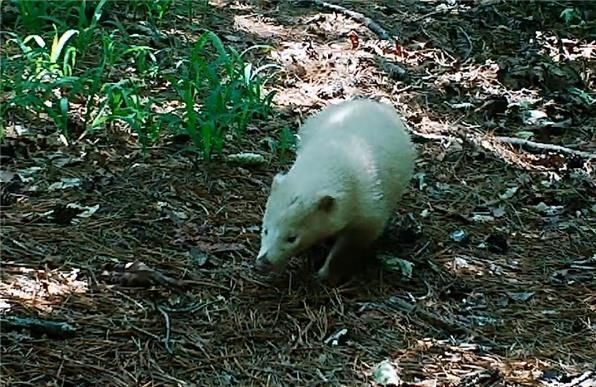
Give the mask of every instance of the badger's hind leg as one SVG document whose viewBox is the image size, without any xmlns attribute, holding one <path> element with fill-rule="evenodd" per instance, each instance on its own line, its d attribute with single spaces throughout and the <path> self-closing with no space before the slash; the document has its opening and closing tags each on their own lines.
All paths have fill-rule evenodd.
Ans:
<svg viewBox="0 0 596 387">
<path fill-rule="evenodd" d="M 323 265 L 317 272 L 317 277 L 321 280 L 328 280 L 333 283 L 339 277 L 348 274 L 363 263 L 366 259 L 372 255 L 372 245 L 378 237 L 380 233 L 375 229 L 350 229 L 339 234 Z"/>
</svg>

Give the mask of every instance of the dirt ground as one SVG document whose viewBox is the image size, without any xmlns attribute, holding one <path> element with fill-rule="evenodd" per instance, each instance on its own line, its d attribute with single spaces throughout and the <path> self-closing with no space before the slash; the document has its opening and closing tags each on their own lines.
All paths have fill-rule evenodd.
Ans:
<svg viewBox="0 0 596 387">
<path fill-rule="evenodd" d="M 254 61 L 281 64 L 287 71 L 275 79 L 276 109 L 270 121 L 253 123 L 248 135 L 225 152 L 249 151 L 265 155 L 272 163 L 254 167 L 192 162 L 168 143 L 151 149 L 146 156 L 124 136 L 107 135 L 68 146 L 43 139 L 9 139 L 3 150 L 3 166 L 14 170 L 41 167 L 35 180 L 2 186 L 2 261 L 0 303 L 5 316 L 35 317 L 67 324 L 41 331 L 16 330 L 2 317 L 1 386 L 170 386 L 203 385 L 340 386 L 371 385 L 379 378 L 372 370 L 386 360 L 405 386 L 596 386 L 596 202 L 593 162 L 585 154 L 596 153 L 595 74 L 595 23 L 569 28 L 559 16 L 566 5 L 543 2 L 456 1 L 452 8 L 447 2 L 408 1 L 340 1 L 344 8 L 363 13 L 399 39 L 395 45 L 346 14 L 304 2 L 214 2 L 209 14 L 197 16 L 196 24 L 212 30 L 239 49 L 258 43 L 276 47 L 270 56 L 255 54 Z M 320 284 L 311 278 L 326 250 L 315 248 L 310 259 L 295 259 L 286 273 L 273 279 L 259 275 L 251 268 L 258 248 L 261 217 L 272 175 L 292 161 L 281 161 L 266 144 L 282 127 L 296 128 L 304 116 L 326 105 L 358 95 L 372 96 L 393 103 L 409 123 L 419 151 L 416 176 L 378 247 L 379 256 L 397 257 L 414 263 L 410 277 L 379 260 L 338 288 Z M 563 151 L 513 146 L 506 139 L 531 133 L 533 142 L 565 146 Z M 160 30 L 175 39 L 195 34 L 182 16 Z M 49 185 L 63 178 L 79 178 L 84 182 L 79 188 L 48 190 Z M 572 2 L 590 17 L 596 12 L 588 2 Z M 92 210 L 88 217 L 67 206 L 71 202 Z"/>
</svg>

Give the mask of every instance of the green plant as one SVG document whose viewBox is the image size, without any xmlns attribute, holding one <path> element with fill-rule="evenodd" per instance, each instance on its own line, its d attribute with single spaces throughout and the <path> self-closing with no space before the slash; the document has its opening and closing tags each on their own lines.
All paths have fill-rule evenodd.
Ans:
<svg viewBox="0 0 596 387">
<path fill-rule="evenodd" d="M 69 28 L 77 31 L 78 35 L 74 45 L 80 54 L 84 54 L 92 46 L 93 36 L 96 30 L 104 8 L 109 0 L 101 0 L 97 1 L 83 0 L 43 1 L 21 0 L 17 1 L 19 12 L 18 24 L 34 35 L 38 35 L 50 28 L 64 30 Z"/>
<path fill-rule="evenodd" d="M 105 106 L 110 109 L 110 114 L 102 120 L 105 122 L 124 121 L 137 134 L 139 141 L 144 147 L 157 140 L 160 132 L 158 122 L 151 110 L 154 104 L 153 99 L 141 97 L 137 86 L 128 81 L 124 80 L 116 83 L 106 85 L 105 92 L 107 98 Z"/>
<path fill-rule="evenodd" d="M 173 1 L 171 0 L 155 0 L 151 1 L 143 0 L 130 0 L 125 3 L 127 7 L 129 12 L 136 14 L 137 13 L 144 15 L 146 19 L 154 21 L 159 25 L 167 11 L 171 8 Z"/>
<path fill-rule="evenodd" d="M 82 1 L 77 9 L 78 13 L 78 27 L 79 35 L 77 41 L 77 49 L 83 54 L 92 46 L 93 36 L 96 30 L 103 11 L 104 7 L 108 0 L 100 0 L 97 4 L 92 15 L 91 20 L 88 20 L 87 15 L 86 1 Z"/>
<path fill-rule="evenodd" d="M 283 127 L 280 134 L 280 137 L 277 143 L 277 151 L 279 152 L 281 160 L 284 161 L 287 159 L 287 155 L 290 151 L 295 149 L 296 145 L 296 137 L 288 127 Z"/>
<path fill-rule="evenodd" d="M 186 62 L 179 80 L 173 82 L 184 106 L 182 113 L 183 128 L 206 159 L 210 159 L 213 153 L 221 153 L 227 135 L 243 135 L 250 119 L 256 116 L 266 117 L 270 111 L 270 107 L 274 93 L 263 94 L 262 89 L 267 79 L 261 78 L 260 73 L 273 65 L 267 65 L 254 69 L 250 63 L 246 63 L 243 58 L 247 51 L 263 47 L 256 46 L 239 53 L 231 47 L 226 47 L 217 35 L 208 30 L 200 38 L 191 50 L 190 60 Z"/>
<path fill-rule="evenodd" d="M 195 11 L 195 7 L 199 9 L 197 13 L 202 14 L 207 14 L 207 12 L 206 12 L 209 7 L 209 0 L 186 0 L 186 6 L 188 21 L 192 22 L 195 16 Z"/>
<path fill-rule="evenodd" d="M 48 17 L 49 9 L 52 5 L 51 2 L 41 1 L 18 1 L 16 2 L 19 12 L 19 22 L 27 31 L 36 33 L 42 31 L 44 25 L 39 21 Z"/>
<path fill-rule="evenodd" d="M 29 35 L 23 41 L 14 34 L 10 34 L 14 38 L 10 40 L 18 45 L 29 65 L 29 69 L 33 78 L 39 79 L 49 77 L 53 78 L 67 76 L 71 76 L 73 68 L 76 62 L 76 48 L 67 46 L 68 41 L 79 31 L 73 30 L 68 30 L 60 36 L 57 29 L 54 25 L 55 32 L 51 48 L 48 48 L 44 39 L 38 35 Z M 34 47 L 27 45 L 31 42 L 35 42 L 38 47 Z M 62 63 L 57 62 L 62 55 Z"/>
<path fill-rule="evenodd" d="M 581 15 L 581 13 L 575 8 L 566 8 L 561 12 L 560 16 L 564 21 L 567 26 L 571 25 L 575 22 L 580 23 L 583 21 Z"/>
<path fill-rule="evenodd" d="M 15 106 L 27 110 L 35 110 L 46 113 L 63 133 L 68 133 L 68 116 L 69 108 L 68 93 L 73 90 L 81 90 L 80 79 L 73 76 L 73 69 L 76 64 L 76 49 L 68 46 L 68 42 L 77 34 L 77 30 L 68 30 L 60 35 L 56 27 L 54 27 L 55 32 L 51 47 L 47 46 L 45 40 L 39 35 L 31 35 L 22 40 L 14 34 L 10 34 L 13 38 L 9 41 L 16 43 L 23 55 L 17 55 L 10 61 L 6 61 L 7 68 L 2 72 L 3 87 L 11 92 L 8 107 Z M 13 61 L 22 58 L 26 60 L 18 66 Z"/>
<path fill-rule="evenodd" d="M 76 29 L 82 32 L 87 28 L 95 29 L 101 15 L 101 11 L 109 0 L 72 0 L 50 1 L 19 0 L 14 2 L 18 6 L 19 13 L 17 25 L 24 28 L 28 33 L 41 33 L 53 25 L 56 25 L 63 29 L 70 25 L 76 25 Z"/>
<path fill-rule="evenodd" d="M 143 74 L 148 73 L 151 77 L 155 77 L 157 75 L 159 68 L 157 64 L 157 60 L 155 56 L 152 52 L 152 48 L 147 46 L 133 46 L 128 48 L 123 51 L 122 56 L 125 57 L 130 54 L 137 70 L 138 74 Z"/>
<path fill-rule="evenodd" d="M 6 96 L 0 106 L 0 118 L 13 117 L 38 123 L 49 121 L 65 136 L 70 136 L 73 128 L 82 129 L 88 134 L 109 125 L 130 129 L 144 147 L 157 140 L 162 131 L 187 134 L 192 140 L 192 150 L 208 159 L 223 150 L 226 142 L 243 135 L 253 118 L 265 118 L 270 112 L 273 94 L 262 91 L 269 78 L 262 75 L 274 65 L 254 66 L 245 59 L 248 52 L 268 47 L 256 45 L 240 53 L 223 43 L 217 35 L 209 31 L 202 34 L 197 42 L 189 47 L 190 55 L 185 58 L 176 57 L 178 47 L 164 49 L 174 54 L 166 56 L 176 62 L 175 70 L 163 75 L 161 67 L 164 62 L 156 59 L 165 52 L 139 43 L 120 20 L 112 18 L 100 23 L 101 15 L 115 2 L 106 0 L 65 0 L 61 2 L 18 1 L 22 18 L 16 30 L 10 33 L 10 48 L 2 52 L 0 70 L 2 89 Z M 127 3 L 127 7 L 135 7 L 154 16 L 159 22 L 174 3 L 170 0 L 151 2 L 138 0 Z M 176 93 L 175 97 L 155 95 L 156 87 L 169 81 Z M 208 1 L 187 1 L 189 13 L 195 12 L 197 6 L 208 7 Z M 159 109 L 164 102 L 172 107 L 167 113 Z M 154 28 L 150 29 L 153 37 L 162 34 Z M 40 33 L 22 33 L 28 29 L 35 29 Z M 0 131 L 6 126 L 2 120 Z"/>
</svg>

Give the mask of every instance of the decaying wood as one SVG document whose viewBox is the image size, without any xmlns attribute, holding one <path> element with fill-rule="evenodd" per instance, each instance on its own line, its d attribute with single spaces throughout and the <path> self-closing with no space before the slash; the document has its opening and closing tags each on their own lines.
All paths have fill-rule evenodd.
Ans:
<svg viewBox="0 0 596 387">
<path fill-rule="evenodd" d="M 135 261 L 136 262 L 119 265 L 110 271 L 105 271 L 102 273 L 102 277 L 106 278 L 108 282 L 121 284 L 125 286 L 133 286 L 146 287 L 156 285 L 161 285 L 167 287 L 181 288 L 188 284 L 184 281 L 175 279 L 165 275 L 153 269 L 141 262 Z"/>
<path fill-rule="evenodd" d="M 63 339 L 71 337 L 76 333 L 76 328 L 66 322 L 60 322 L 30 317 L 4 316 L 6 317 L 0 317 L 0 324 L 3 332 L 26 329 L 34 336 L 40 336 L 45 335 L 50 338 L 59 339 Z"/>
</svg>

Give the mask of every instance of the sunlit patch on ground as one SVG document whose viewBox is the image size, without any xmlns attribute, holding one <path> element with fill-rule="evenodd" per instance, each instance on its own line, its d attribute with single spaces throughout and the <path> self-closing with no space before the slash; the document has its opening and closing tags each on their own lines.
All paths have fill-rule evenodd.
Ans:
<svg viewBox="0 0 596 387">
<path fill-rule="evenodd" d="M 81 274 L 79 269 L 74 269 L 65 272 L 56 270 L 38 270 L 22 267 L 14 267 L 8 262 L 4 261 L 0 274 L 0 302 L 5 314 L 15 305 L 39 312 L 44 313 L 52 312 L 54 307 L 63 303 L 72 294 L 84 293 L 88 291 L 88 284 L 86 280 L 80 280 Z"/>
</svg>

